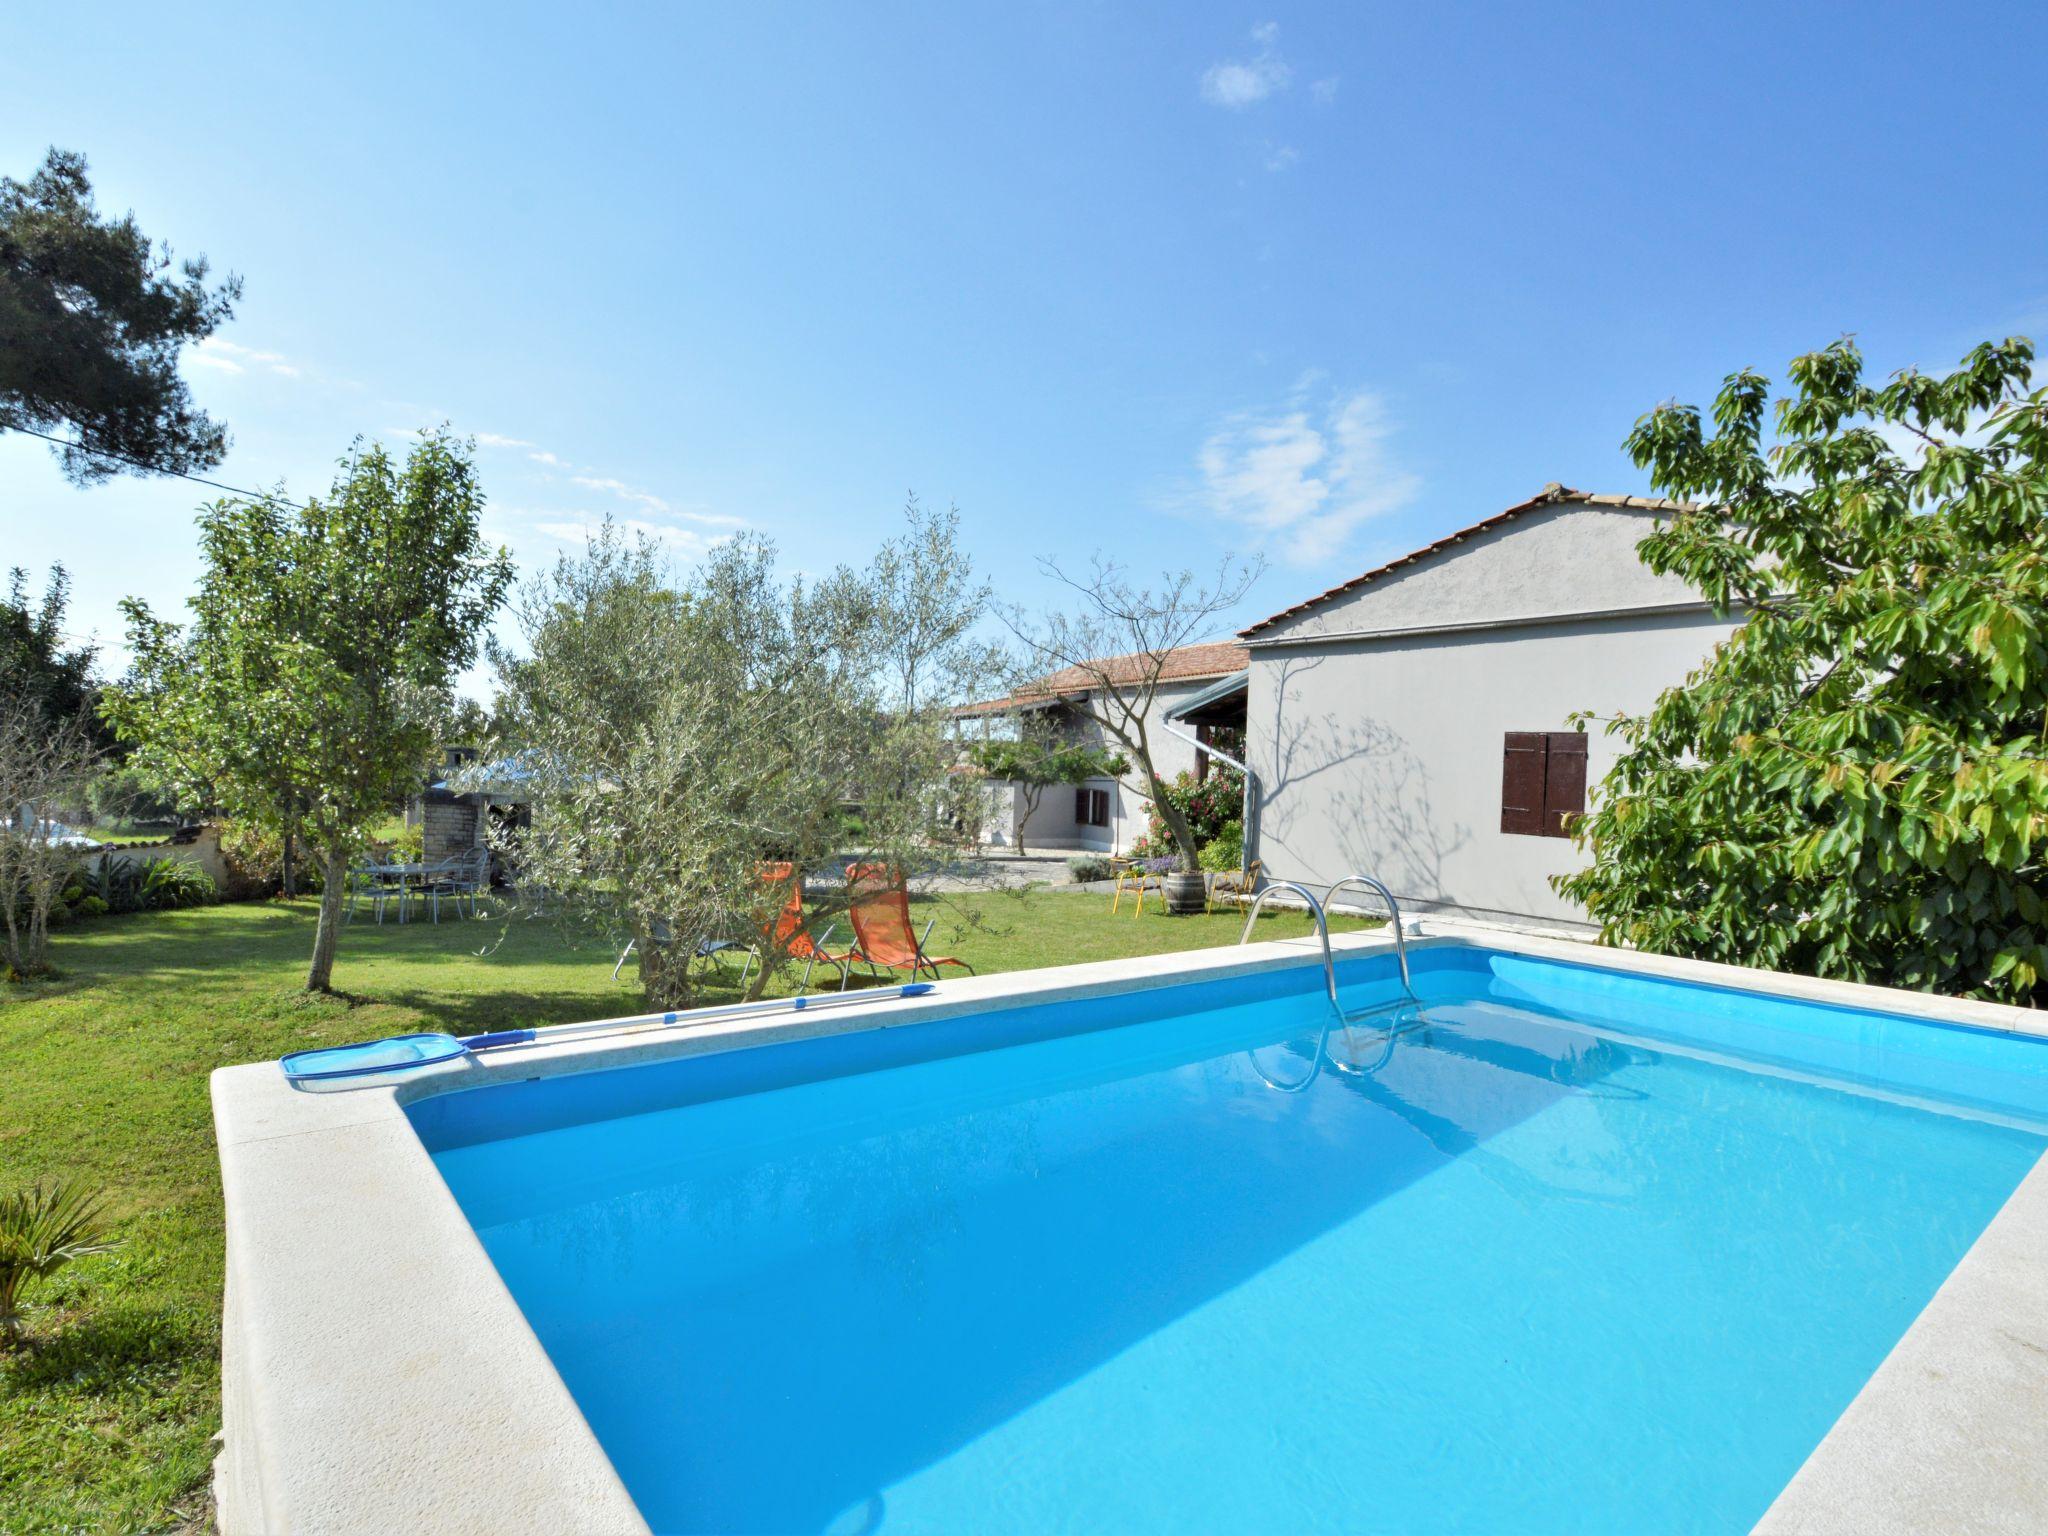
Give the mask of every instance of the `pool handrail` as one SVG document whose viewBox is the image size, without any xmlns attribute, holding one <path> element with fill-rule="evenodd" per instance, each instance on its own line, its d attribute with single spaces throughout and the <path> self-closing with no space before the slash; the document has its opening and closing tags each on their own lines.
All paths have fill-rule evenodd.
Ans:
<svg viewBox="0 0 2048 1536">
<path fill-rule="evenodd" d="M 1249 941 L 1255 921 L 1266 899 L 1280 890 L 1291 890 L 1302 897 L 1314 919 L 1320 941 L 1328 998 L 1333 1009 L 1341 1016 L 1327 923 L 1323 905 L 1309 888 L 1295 881 L 1282 880 L 1267 883 L 1254 897 L 1248 910 L 1246 923 L 1240 938 L 1240 945 Z"/>
<path fill-rule="evenodd" d="M 1327 908 L 1334 908 L 1338 892 L 1346 886 L 1355 885 L 1367 887 L 1377 893 L 1388 909 L 1402 985 L 1409 998 L 1419 1003 L 1412 985 L 1405 945 L 1405 935 L 1401 911 L 1398 902 L 1387 886 L 1375 877 L 1362 873 L 1354 873 L 1343 877 L 1325 891 L 1324 902 Z"/>
</svg>

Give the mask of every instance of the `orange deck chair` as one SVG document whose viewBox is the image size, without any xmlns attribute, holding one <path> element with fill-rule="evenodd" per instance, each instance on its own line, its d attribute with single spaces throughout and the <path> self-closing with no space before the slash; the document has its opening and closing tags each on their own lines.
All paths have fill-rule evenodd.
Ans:
<svg viewBox="0 0 2048 1536">
<path fill-rule="evenodd" d="M 791 861 L 763 862 L 758 870 L 764 885 L 786 887 L 786 899 L 767 938 L 771 950 L 806 962 L 800 992 L 807 992 L 814 965 L 821 960 L 841 973 L 841 991 L 858 948 L 835 954 L 828 948 L 836 923 L 829 924 L 821 940 L 814 940 L 805 925 L 802 880 Z"/>
<path fill-rule="evenodd" d="M 913 933 L 907 891 L 900 874 L 877 862 L 852 865 L 846 874 L 850 916 L 856 941 L 850 955 L 874 970 L 911 970 L 913 977 L 928 973 L 936 980 L 939 966 L 958 966 L 973 975 L 973 966 L 955 957 L 929 956 L 923 947 L 938 919 L 929 920 L 922 936 Z"/>
</svg>

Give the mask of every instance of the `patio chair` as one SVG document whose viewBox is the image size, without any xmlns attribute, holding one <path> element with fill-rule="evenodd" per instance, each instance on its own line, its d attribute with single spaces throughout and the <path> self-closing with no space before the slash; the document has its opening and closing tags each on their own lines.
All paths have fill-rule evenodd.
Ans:
<svg viewBox="0 0 2048 1536">
<path fill-rule="evenodd" d="M 801 878 L 790 861 L 761 863 L 757 872 L 765 886 L 786 888 L 786 895 L 773 927 L 762 936 L 771 949 L 806 963 L 800 990 L 806 992 L 816 963 L 822 961 L 840 972 L 843 986 L 852 951 L 835 954 L 828 948 L 836 923 L 829 924 L 822 939 L 813 939 L 805 924 Z M 691 957 L 693 961 L 737 950 L 748 954 L 737 985 L 744 989 L 754 965 L 762 959 L 759 946 L 738 940 L 706 940 L 700 942 Z M 636 943 L 628 942 L 612 972 L 615 981 L 627 958 L 636 951 Z M 659 925 L 658 937 L 665 937 L 667 925 Z"/>
<path fill-rule="evenodd" d="M 790 861 L 762 863 L 759 870 L 764 883 L 786 887 L 787 896 L 768 939 L 771 949 L 806 963 L 799 993 L 807 992 L 815 964 L 822 961 L 840 972 L 842 988 L 854 954 L 853 949 L 835 954 L 828 949 L 837 922 L 828 923 L 822 938 L 813 939 L 805 923 L 802 878 Z"/>
<path fill-rule="evenodd" d="M 438 924 L 441 899 L 445 896 L 452 899 L 459 914 L 466 884 L 467 855 L 459 855 L 442 859 L 427 867 L 419 879 L 419 894 L 423 903 L 428 906 L 432 922 Z"/>
<path fill-rule="evenodd" d="M 459 913 L 464 902 L 468 902 L 468 915 L 474 917 L 476 897 L 490 887 L 490 854 L 489 849 L 480 845 L 467 850 L 453 860 L 453 868 L 446 881 L 447 891 L 455 900 Z"/>
<path fill-rule="evenodd" d="M 1164 869 L 1151 867 L 1156 863 L 1167 863 L 1171 861 L 1132 860 L 1119 867 L 1112 907 L 1113 916 L 1119 909 L 1125 894 L 1135 894 L 1136 902 L 1133 916 L 1142 914 L 1144 897 L 1147 890 L 1159 892 L 1163 903 L 1164 897 Z"/>
<path fill-rule="evenodd" d="M 699 941 L 690 958 L 692 962 L 712 958 L 723 953 L 736 950 L 746 952 L 750 957 L 746 965 L 750 969 L 755 952 L 753 946 L 739 940 L 706 939 Z M 625 964 L 638 950 L 637 939 L 628 940 L 617 959 L 610 979 L 616 982 Z M 665 944 L 672 938 L 672 931 L 667 923 L 655 918 L 649 926 L 656 943 Z M 748 969 L 743 969 L 740 985 L 744 986 Z"/>
<path fill-rule="evenodd" d="M 922 935 L 915 934 L 911 921 L 907 890 L 900 873 L 880 863 L 856 864 L 847 869 L 849 914 L 856 940 L 849 957 L 867 965 L 873 974 L 885 970 L 909 970 L 913 977 L 928 973 L 936 980 L 941 966 L 954 965 L 974 975 L 974 967 L 957 957 L 930 956 L 923 947 L 938 919 L 929 920 Z M 842 976 L 841 991 L 845 988 L 851 967 Z"/>
<path fill-rule="evenodd" d="M 1261 877 L 1261 860 L 1254 859 L 1241 871 L 1214 872 L 1209 875 L 1205 890 L 1205 912 L 1213 912 L 1219 899 L 1231 900 L 1233 904 L 1257 891 Z"/>
<path fill-rule="evenodd" d="M 398 906 L 399 920 L 403 923 L 411 890 L 402 874 L 391 873 L 390 866 L 395 862 L 380 850 L 370 849 L 362 863 L 352 866 L 348 873 L 349 887 L 348 900 L 344 910 L 344 922 L 352 921 L 358 900 L 368 900 L 377 923 L 383 924 L 386 905 L 395 901 Z"/>
</svg>

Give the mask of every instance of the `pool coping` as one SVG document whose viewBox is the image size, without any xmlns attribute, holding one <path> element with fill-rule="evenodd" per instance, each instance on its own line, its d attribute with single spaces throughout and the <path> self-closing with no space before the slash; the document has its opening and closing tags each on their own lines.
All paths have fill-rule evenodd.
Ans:
<svg viewBox="0 0 2048 1536">
<path fill-rule="evenodd" d="M 406 1118 L 405 1105 L 438 1093 L 1044 1003 L 1320 963 L 1311 938 L 949 980 L 930 995 L 858 1007 L 512 1046 L 419 1073 L 399 1084 L 317 1094 L 291 1088 L 273 1060 L 217 1070 L 211 1080 L 227 1220 L 222 1446 L 214 1479 L 223 1536 L 286 1531 L 378 1536 L 393 1530 L 495 1533 L 527 1530 L 639 1536 L 649 1529 Z M 2048 1498 L 2048 1157 L 2035 1167 L 1765 1515 L 1759 1532 L 1797 1533 L 2036 1529 Z M 1410 947 L 1472 946 L 2047 1038 L 2048 1024 L 2026 1010 L 1663 957 L 1425 917 Z M 1384 931 L 1332 936 L 1332 950 L 1346 956 L 1392 948 Z"/>
</svg>

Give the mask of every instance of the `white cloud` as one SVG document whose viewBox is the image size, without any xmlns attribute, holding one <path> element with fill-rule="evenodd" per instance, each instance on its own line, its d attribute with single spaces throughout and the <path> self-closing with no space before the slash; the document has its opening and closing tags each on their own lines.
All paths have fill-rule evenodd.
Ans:
<svg viewBox="0 0 2048 1536">
<path fill-rule="evenodd" d="M 522 448 L 533 448 L 533 444 L 524 440 L 492 433 L 480 431 L 472 434 L 478 444 L 486 447 L 511 449 Z"/>
<path fill-rule="evenodd" d="M 536 450 L 528 453 L 527 457 L 532 461 L 548 467 L 561 468 L 568 468 L 566 462 L 553 453 L 545 450 Z"/>
<path fill-rule="evenodd" d="M 1223 422 L 1204 442 L 1197 456 L 1204 504 L 1215 514 L 1264 534 L 1274 553 L 1291 564 L 1310 564 L 1335 555 L 1361 522 L 1409 504 L 1420 490 L 1420 478 L 1396 465 L 1387 445 L 1393 431 L 1380 396 L 1363 389 L 1313 406 L 1300 391 L 1284 406 L 1267 411 L 1239 413 Z"/>
<path fill-rule="evenodd" d="M 669 511 L 668 505 L 663 499 L 650 493 L 636 489 L 615 478 L 578 474 L 571 476 L 572 482 L 590 489 L 607 492 L 623 500 L 640 505 L 657 512 Z"/>
<path fill-rule="evenodd" d="M 1328 106 L 1335 102 L 1339 87 L 1339 78 L 1334 76 L 1313 81 L 1310 87 L 1310 97 L 1317 106 Z"/>
<path fill-rule="evenodd" d="M 675 553 L 700 554 L 730 535 L 708 535 L 695 529 L 641 519 L 627 519 L 614 523 L 620 530 L 633 537 L 643 537 Z M 585 544 L 595 531 L 600 520 L 573 521 L 554 519 L 535 524 L 538 532 L 565 543 L 576 545 Z"/>
<path fill-rule="evenodd" d="M 1201 77 L 1200 90 L 1203 99 L 1211 104 L 1231 110 L 1243 110 L 1287 89 L 1292 71 L 1277 53 L 1278 24 L 1266 22 L 1253 27 L 1251 36 L 1259 51 L 1250 59 L 1221 62 L 1210 67 Z"/>
<path fill-rule="evenodd" d="M 189 355 L 197 364 L 232 374 L 242 374 L 255 368 L 286 377 L 300 377 L 300 369 L 280 354 L 247 347 L 210 335 L 198 342 Z"/>
<path fill-rule="evenodd" d="M 1284 144 L 1271 148 L 1266 157 L 1265 166 L 1268 171 L 1277 173 L 1293 166 L 1299 158 L 1298 152 L 1293 146 Z"/>
<path fill-rule="evenodd" d="M 692 508 L 676 508 L 657 495 L 637 488 L 615 478 L 576 473 L 570 477 L 573 483 L 594 490 L 603 491 L 631 504 L 645 508 L 650 512 L 709 526 L 736 528 L 744 525 L 744 518 Z"/>
</svg>

